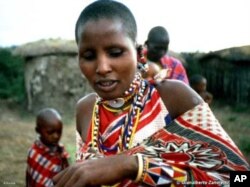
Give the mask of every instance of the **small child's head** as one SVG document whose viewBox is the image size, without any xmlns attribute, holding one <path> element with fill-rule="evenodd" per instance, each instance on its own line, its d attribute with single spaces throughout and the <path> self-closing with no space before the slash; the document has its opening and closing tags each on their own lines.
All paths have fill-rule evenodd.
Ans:
<svg viewBox="0 0 250 187">
<path fill-rule="evenodd" d="M 197 74 L 196 74 L 190 77 L 190 85 L 197 93 L 201 93 L 205 91 L 206 91 L 207 87 L 206 89 L 207 85 L 207 81 L 205 77 L 201 75 Z"/>
<path fill-rule="evenodd" d="M 62 134 L 62 130 L 63 126 L 62 120 L 60 114 L 54 109 L 50 108 L 46 108 L 39 111 L 37 116 L 36 119 L 36 129 L 35 127 L 36 132 L 40 135 L 40 139 L 43 143 L 44 144 L 48 146 L 53 146 L 58 145 L 59 142 Z"/>
</svg>

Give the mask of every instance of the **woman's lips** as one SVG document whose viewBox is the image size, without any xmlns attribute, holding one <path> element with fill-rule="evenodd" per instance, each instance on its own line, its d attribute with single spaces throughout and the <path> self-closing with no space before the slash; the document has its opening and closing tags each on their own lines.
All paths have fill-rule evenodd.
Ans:
<svg viewBox="0 0 250 187">
<path fill-rule="evenodd" d="M 118 83 L 117 81 L 113 80 L 104 80 L 100 81 L 97 81 L 96 84 L 97 87 L 100 91 L 109 92 L 114 90 Z"/>
</svg>

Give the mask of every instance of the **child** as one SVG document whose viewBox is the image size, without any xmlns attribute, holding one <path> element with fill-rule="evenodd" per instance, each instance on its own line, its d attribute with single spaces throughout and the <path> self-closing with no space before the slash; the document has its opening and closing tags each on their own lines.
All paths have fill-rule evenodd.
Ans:
<svg viewBox="0 0 250 187">
<path fill-rule="evenodd" d="M 203 99 L 206 103 L 211 104 L 213 99 L 213 95 L 209 92 L 207 90 L 207 81 L 205 77 L 201 75 L 197 74 L 196 74 L 192 76 L 191 75 L 190 81 L 190 85 Z"/>
<path fill-rule="evenodd" d="M 59 141 L 61 137 L 62 133 L 63 125 L 60 114 L 54 109 L 47 108 L 40 111 L 37 116 L 36 121 L 36 127 L 35 129 L 39 136 L 39 138 L 35 141 L 31 147 L 28 152 L 27 164 L 26 177 L 26 186 L 30 187 L 34 187 L 53 186 L 52 177 L 61 171 L 69 165 L 68 161 L 69 155 L 64 149 L 63 145 L 59 145 Z"/>
</svg>

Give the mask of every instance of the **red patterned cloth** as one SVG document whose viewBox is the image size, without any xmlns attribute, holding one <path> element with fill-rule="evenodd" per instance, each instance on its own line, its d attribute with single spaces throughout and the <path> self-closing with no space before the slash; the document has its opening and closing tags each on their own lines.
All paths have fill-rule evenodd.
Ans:
<svg viewBox="0 0 250 187">
<path fill-rule="evenodd" d="M 160 61 L 162 68 L 170 70 L 169 71 L 169 76 L 166 78 L 171 79 L 175 79 L 180 80 L 186 83 L 187 84 L 189 84 L 189 82 L 187 74 L 185 69 L 181 61 L 178 59 L 174 57 L 168 55 L 164 55 L 160 60 Z M 143 53 L 146 59 L 147 56 L 147 50 L 145 49 L 144 48 Z"/>
<path fill-rule="evenodd" d="M 163 103 L 159 95 L 159 94 L 153 86 L 151 86 L 148 95 L 148 99 L 142 111 L 136 131 L 137 131 L 133 140 L 132 146 L 139 144 L 143 140 L 152 135 L 161 129 L 165 126 L 165 121 L 170 120 L 168 112 Z M 121 127 L 124 123 L 126 111 L 118 115 L 106 110 L 100 105 L 100 111 L 99 116 L 101 120 L 100 129 L 101 136 L 105 146 L 111 148 L 117 145 L 121 129 Z M 83 160 L 86 156 L 86 150 L 91 140 L 91 124 L 90 126 L 86 144 L 83 144 L 78 133 L 77 136 L 77 160 Z M 111 151 L 109 152 L 105 152 L 106 155 L 116 154 L 116 151 Z"/>
<path fill-rule="evenodd" d="M 168 69 L 170 70 L 170 74 L 168 78 L 171 79 L 175 79 L 180 80 L 186 83 L 187 84 L 189 84 L 189 81 L 187 76 L 186 71 L 180 60 L 177 59 L 173 57 L 166 55 L 161 58 L 161 63 L 164 69 Z"/>
<path fill-rule="evenodd" d="M 164 184 L 171 184 L 175 186 L 182 186 L 186 184 L 200 186 L 204 185 L 223 186 L 229 184 L 229 172 L 234 170 L 241 171 L 246 171 L 250 169 L 249 165 L 240 151 L 232 140 L 223 129 L 215 117 L 206 103 L 199 105 L 182 115 L 143 142 L 139 146 L 135 147 L 127 152 L 130 154 L 140 153 L 154 161 L 148 162 L 155 164 L 150 168 L 149 168 L 142 180 L 142 183 L 151 186 L 157 186 L 164 181 Z M 180 177 L 180 173 L 178 169 L 182 171 L 186 171 L 186 173 Z M 164 175 L 163 168 L 170 168 Z M 179 173 L 179 178 L 175 177 L 175 173 Z"/>
<path fill-rule="evenodd" d="M 28 152 L 27 164 L 26 177 L 26 186 L 29 187 L 48 187 L 53 186 L 52 180 L 53 176 L 54 176 L 65 168 L 69 165 L 68 161 L 69 155 L 66 151 L 63 145 L 58 145 L 58 147 L 55 147 L 54 151 L 50 150 L 49 147 L 45 146 L 40 140 L 36 140 Z"/>
<path fill-rule="evenodd" d="M 130 155 L 141 154 L 143 158 L 143 171 L 139 181 L 135 182 L 130 180 L 123 181 L 117 186 L 127 186 L 131 187 L 136 186 L 183 186 L 190 185 L 201 186 L 213 184 L 213 186 L 221 186 L 229 184 L 229 171 L 245 171 L 250 169 L 249 165 L 240 151 L 219 123 L 206 103 L 201 104 L 180 116 L 170 123 L 167 123 L 168 119 L 168 112 L 163 103 L 157 91 L 151 86 L 151 91 L 148 97 L 148 101 L 144 107 L 140 117 L 138 126 L 132 146 L 130 149 L 121 153 Z M 103 109 L 100 114 L 101 124 L 101 135 L 104 139 L 105 146 L 113 146 L 117 143 L 119 128 L 116 131 L 108 133 L 109 129 L 119 126 L 120 119 L 124 114 L 116 116 Z M 95 158 L 99 156 L 107 156 L 111 154 L 117 154 L 112 152 L 103 152 L 102 155 L 91 152 L 89 145 L 91 138 L 90 132 L 85 144 L 81 142 L 81 146 L 78 151 L 77 161 L 81 161 L 87 159 Z"/>
</svg>

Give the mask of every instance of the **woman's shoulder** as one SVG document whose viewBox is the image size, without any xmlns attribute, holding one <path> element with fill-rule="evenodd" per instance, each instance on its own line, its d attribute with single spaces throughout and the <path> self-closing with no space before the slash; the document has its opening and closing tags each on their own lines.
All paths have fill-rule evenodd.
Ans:
<svg viewBox="0 0 250 187">
<path fill-rule="evenodd" d="M 88 134 L 86 134 L 90 123 L 93 110 L 94 105 L 96 101 L 97 96 L 95 93 L 91 93 L 83 97 L 77 102 L 76 109 L 76 126 L 77 130 L 81 136 L 84 141 L 87 135 Z"/>
<path fill-rule="evenodd" d="M 189 85 L 186 84 L 179 80 L 173 79 L 164 79 L 163 81 L 159 82 L 155 85 L 156 89 L 160 92 L 159 93 L 165 92 L 164 93 L 168 92 L 168 95 L 171 95 L 173 93 L 182 93 L 184 94 L 189 92 L 193 92 Z"/>
<path fill-rule="evenodd" d="M 156 84 L 156 88 L 159 93 L 159 94 L 170 114 L 173 119 L 187 111 L 193 108 L 197 105 L 203 102 L 202 98 L 188 85 L 182 82 L 182 81 L 172 79 L 168 79 Z"/>
<path fill-rule="evenodd" d="M 76 108 L 77 112 L 79 110 L 86 109 L 85 107 L 89 108 L 89 107 L 94 105 L 95 101 L 96 101 L 97 95 L 96 93 L 89 93 L 89 94 L 79 99 L 77 103 Z"/>
</svg>

